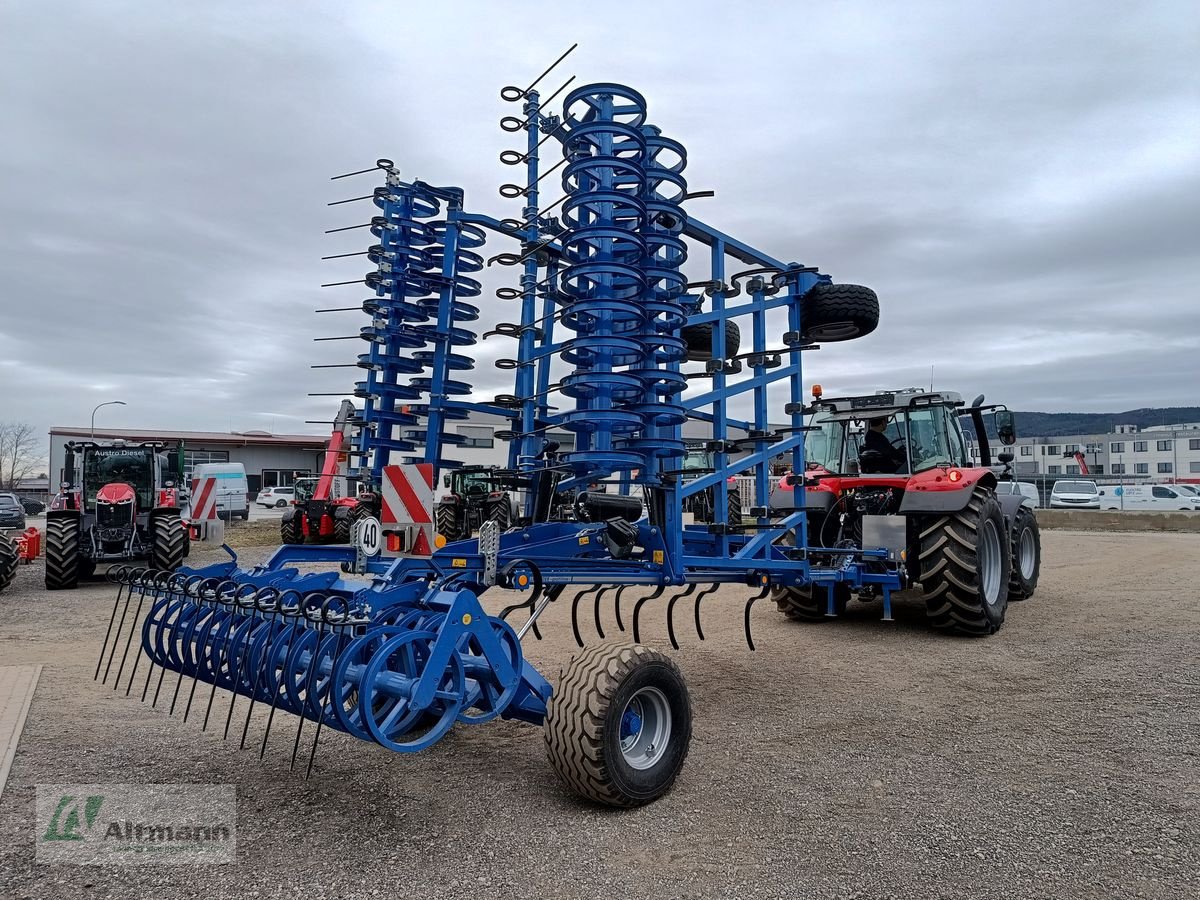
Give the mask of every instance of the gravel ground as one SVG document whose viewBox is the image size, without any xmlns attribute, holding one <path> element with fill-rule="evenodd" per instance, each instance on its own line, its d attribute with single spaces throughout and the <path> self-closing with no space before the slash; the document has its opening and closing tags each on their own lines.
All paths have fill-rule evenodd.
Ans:
<svg viewBox="0 0 1200 900">
<path fill-rule="evenodd" d="M 926 631 L 916 599 L 901 599 L 895 625 L 878 623 L 874 607 L 852 605 L 849 621 L 813 626 L 784 621 L 767 602 L 755 606 L 756 654 L 747 650 L 740 630 L 744 589 L 727 588 L 707 606 L 705 644 L 686 631 L 678 659 L 688 678 L 695 709 L 695 736 L 687 764 L 672 793 L 647 808 L 621 813 L 584 805 L 558 787 L 547 766 L 539 729 L 506 722 L 457 729 L 434 749 L 405 758 L 326 730 L 312 780 L 287 770 L 295 720 L 283 715 L 264 760 L 211 733 L 93 683 L 91 675 L 112 602 L 109 585 L 53 594 L 42 591 L 40 566 L 25 567 L 1 599 L 0 662 L 46 665 L 0 807 L 0 900 L 15 898 L 480 897 L 646 898 L 706 897 L 937 898 L 1197 897 L 1200 866 L 1200 666 L 1196 654 L 1200 617 L 1200 535 L 1047 532 L 1042 583 L 1034 599 L 1013 606 L 1002 632 L 984 641 L 947 638 Z M 33 785 L 51 782 L 233 783 L 238 791 L 238 865 L 186 869 L 46 866 L 33 864 Z M 543 617 L 547 640 L 527 650 L 553 679 L 574 648 L 565 601 Z M 642 631 L 666 647 L 662 617 L 645 616 Z"/>
</svg>

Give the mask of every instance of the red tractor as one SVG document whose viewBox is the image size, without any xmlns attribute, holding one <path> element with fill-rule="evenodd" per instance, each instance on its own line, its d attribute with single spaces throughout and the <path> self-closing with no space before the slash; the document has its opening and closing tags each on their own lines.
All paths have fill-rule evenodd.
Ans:
<svg viewBox="0 0 1200 900">
<path fill-rule="evenodd" d="M 64 470 L 67 478 L 47 512 L 45 555 L 45 585 L 50 590 L 74 588 L 80 577 L 91 577 L 98 564 L 143 559 L 151 568 L 170 571 L 179 567 L 188 554 L 189 544 L 177 499 L 178 453 L 164 454 L 165 444 L 155 443 L 99 445 L 93 442 L 67 443 Z"/>
<path fill-rule="evenodd" d="M 1014 415 L 1002 406 L 983 406 L 982 395 L 968 408 L 957 393 L 913 389 L 826 400 L 814 389 L 813 413 L 805 440 L 804 503 L 796 503 L 798 476 L 788 474 L 770 499 L 773 510 L 781 511 L 803 505 L 808 509 L 808 545 L 829 549 L 818 562 L 832 564 L 866 550 L 882 550 L 899 563 L 908 585 L 922 587 L 928 620 L 935 628 L 966 635 L 988 635 L 1000 628 L 1009 602 L 1029 598 L 1036 588 L 1040 567 L 1040 534 L 1034 514 L 1020 494 L 997 494 L 998 478 L 1010 479 L 1011 453 L 1000 454 L 1001 473 L 994 472 L 983 414 L 991 413 L 1000 442 L 1008 446 L 1016 441 Z M 840 615 L 850 599 L 850 590 L 841 583 L 833 587 L 778 588 L 773 596 L 781 612 L 793 619 L 819 622 Z M 970 460 L 959 417 L 970 416 L 981 457 L 977 465 Z M 869 589 L 858 594 L 858 600 L 877 600 L 879 594 Z"/>
</svg>

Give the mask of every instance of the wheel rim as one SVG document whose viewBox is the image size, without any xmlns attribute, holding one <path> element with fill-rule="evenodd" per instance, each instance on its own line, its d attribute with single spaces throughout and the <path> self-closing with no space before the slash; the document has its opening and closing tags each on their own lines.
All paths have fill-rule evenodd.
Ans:
<svg viewBox="0 0 1200 900">
<path fill-rule="evenodd" d="M 807 335 L 812 341 L 817 342 L 823 341 L 832 342 L 851 339 L 858 336 L 859 330 L 857 324 L 851 321 L 845 322 L 832 322 L 817 326 L 809 330 Z"/>
<path fill-rule="evenodd" d="M 979 546 L 978 551 L 979 583 L 983 598 L 988 605 L 995 605 L 999 598 L 1001 575 L 1001 545 L 998 531 L 993 520 L 988 519 L 981 523 Z"/>
<path fill-rule="evenodd" d="M 632 696 L 626 705 L 621 717 L 620 728 L 620 749 L 625 762 L 633 768 L 639 770 L 649 769 L 662 759 L 672 731 L 672 713 L 665 694 L 656 687 L 643 687 Z"/>
<path fill-rule="evenodd" d="M 1029 580 L 1033 576 L 1036 564 L 1036 558 L 1037 554 L 1033 531 L 1027 527 L 1022 530 L 1019 541 L 1018 561 L 1020 573 L 1025 580 Z"/>
</svg>

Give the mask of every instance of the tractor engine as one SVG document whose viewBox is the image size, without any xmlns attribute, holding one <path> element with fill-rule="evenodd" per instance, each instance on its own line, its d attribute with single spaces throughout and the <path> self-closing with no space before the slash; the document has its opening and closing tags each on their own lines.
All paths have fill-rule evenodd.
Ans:
<svg viewBox="0 0 1200 900">
<path fill-rule="evenodd" d="M 128 546 L 136 531 L 136 496 L 133 486 L 119 482 L 105 485 L 97 492 L 95 504 L 96 514 L 96 527 L 94 531 L 94 541 L 97 549 L 106 554 L 120 551 Z"/>
</svg>

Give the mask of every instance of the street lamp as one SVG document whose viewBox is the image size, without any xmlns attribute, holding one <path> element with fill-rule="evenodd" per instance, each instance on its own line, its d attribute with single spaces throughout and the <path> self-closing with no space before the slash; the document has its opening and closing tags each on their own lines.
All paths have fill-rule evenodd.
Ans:
<svg viewBox="0 0 1200 900">
<path fill-rule="evenodd" d="M 122 401 L 108 401 L 99 404 L 92 410 L 91 419 L 91 425 L 90 432 L 91 438 L 93 441 L 95 436 L 94 432 L 95 416 L 99 408 L 110 405 L 128 405 Z"/>
</svg>

